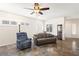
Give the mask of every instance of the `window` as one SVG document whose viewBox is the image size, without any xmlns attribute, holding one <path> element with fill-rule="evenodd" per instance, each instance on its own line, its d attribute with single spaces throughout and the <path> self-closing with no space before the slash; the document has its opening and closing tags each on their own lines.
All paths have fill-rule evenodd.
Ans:
<svg viewBox="0 0 79 59">
<path fill-rule="evenodd" d="M 29 23 L 26 23 L 26 25 L 29 25 Z"/>
<path fill-rule="evenodd" d="M 52 24 L 47 24 L 46 27 L 46 31 L 48 32 L 52 32 Z"/>
<path fill-rule="evenodd" d="M 22 25 L 24 25 L 23 21 L 21 24 Z"/>
<path fill-rule="evenodd" d="M 18 23 L 14 21 L 11 21 L 12 26 L 13 25 L 16 25 Z"/>
<path fill-rule="evenodd" d="M 76 27 L 76 24 L 72 24 L 72 34 L 76 34 L 76 29 L 77 31 Z"/>
<path fill-rule="evenodd" d="M 4 21 L 3 19 L 2 24 L 9 24 L 9 21 L 5 20 Z"/>
</svg>

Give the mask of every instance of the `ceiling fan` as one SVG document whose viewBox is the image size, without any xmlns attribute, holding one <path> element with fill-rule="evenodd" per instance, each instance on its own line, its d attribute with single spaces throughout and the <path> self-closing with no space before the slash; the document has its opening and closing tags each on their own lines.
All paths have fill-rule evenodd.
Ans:
<svg viewBox="0 0 79 59">
<path fill-rule="evenodd" d="M 34 3 L 34 5 L 33 9 L 31 8 L 23 8 L 26 9 L 32 10 L 34 11 L 30 14 L 34 14 L 34 13 L 43 15 L 42 11 L 49 10 L 49 7 L 47 7 L 41 8 L 39 3 Z"/>
</svg>

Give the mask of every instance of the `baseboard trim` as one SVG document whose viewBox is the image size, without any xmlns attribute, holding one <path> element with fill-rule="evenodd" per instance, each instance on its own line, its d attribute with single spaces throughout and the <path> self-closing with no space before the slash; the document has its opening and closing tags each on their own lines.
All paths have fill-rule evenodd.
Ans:
<svg viewBox="0 0 79 59">
<path fill-rule="evenodd" d="M 0 47 L 5 46 L 16 45 L 16 43 L 14 43 L 10 44 L 0 45 Z"/>
</svg>

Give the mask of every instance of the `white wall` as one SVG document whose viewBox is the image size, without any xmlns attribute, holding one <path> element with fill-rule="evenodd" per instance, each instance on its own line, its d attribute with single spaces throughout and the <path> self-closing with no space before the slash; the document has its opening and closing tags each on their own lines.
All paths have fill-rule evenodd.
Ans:
<svg viewBox="0 0 79 59">
<path fill-rule="evenodd" d="M 79 19 L 73 18 L 71 19 L 65 19 L 65 37 L 70 38 L 79 38 Z M 74 23 L 76 27 L 74 29 L 74 25 L 73 25 Z M 72 30 L 76 29 L 75 30 L 75 31 Z M 73 35 L 73 33 L 74 33 L 74 34 Z"/>
<path fill-rule="evenodd" d="M 18 32 L 18 27 L 16 26 L 11 27 L 13 26 L 0 26 L 0 46 L 11 44 L 15 43 L 16 41 L 16 32 Z"/>
<path fill-rule="evenodd" d="M 71 37 L 71 28 L 72 30 L 71 26 L 71 22 L 65 21 L 65 37 Z"/>
<path fill-rule="evenodd" d="M 30 37 L 34 36 L 32 35 L 39 32 L 42 32 L 42 22 L 37 19 L 31 18 L 30 18 L 23 16 L 18 15 L 7 12 L 4 11 L 0 11 L 0 46 L 11 44 L 16 43 L 16 34 L 18 31 L 19 30 L 18 25 L 19 24 L 22 22 L 30 24 L 28 25 L 22 25 L 21 28 L 22 33 L 23 32 L 27 32 L 29 37 Z M 13 25 L 9 24 L 6 25 L 2 24 L 2 20 L 16 21 L 18 23 L 17 25 Z"/>
<path fill-rule="evenodd" d="M 57 35 L 57 24 L 62 24 L 63 26 L 63 30 L 63 34 L 62 34 L 63 36 L 64 37 L 64 25 L 64 17 L 57 17 L 59 18 L 54 18 L 50 20 L 48 20 L 47 19 L 46 24 L 52 24 L 53 26 L 52 25 L 53 30 L 52 28 L 52 34 Z"/>
<path fill-rule="evenodd" d="M 39 19 L 35 20 L 28 19 L 28 21 L 30 21 L 28 26 L 23 25 L 22 27 L 21 25 L 21 32 L 27 32 L 29 37 L 31 37 L 32 38 L 34 34 L 38 33 L 43 31 L 43 27 L 42 24 L 43 26 L 42 21 L 37 20 Z"/>
</svg>

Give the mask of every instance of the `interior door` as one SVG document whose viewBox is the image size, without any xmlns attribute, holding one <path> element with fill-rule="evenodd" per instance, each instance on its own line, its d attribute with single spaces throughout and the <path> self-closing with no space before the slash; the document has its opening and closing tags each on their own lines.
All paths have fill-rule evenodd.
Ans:
<svg viewBox="0 0 79 59">
<path fill-rule="evenodd" d="M 58 24 L 57 27 L 57 36 L 59 40 L 62 40 L 62 24 Z"/>
</svg>

